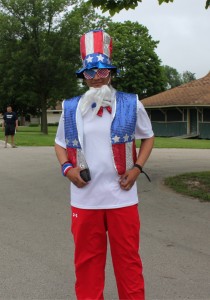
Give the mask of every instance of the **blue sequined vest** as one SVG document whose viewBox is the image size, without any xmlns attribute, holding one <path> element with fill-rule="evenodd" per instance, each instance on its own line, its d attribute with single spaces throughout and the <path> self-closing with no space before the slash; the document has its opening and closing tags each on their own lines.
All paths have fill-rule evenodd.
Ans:
<svg viewBox="0 0 210 300">
<path fill-rule="evenodd" d="M 111 131 L 110 136 L 115 167 L 119 175 L 124 174 L 126 170 L 131 169 L 136 160 L 135 131 L 136 122 L 137 118 L 137 95 L 121 92 L 116 92 L 116 109 L 111 126 Z M 82 96 L 78 96 L 73 98 L 65 100 L 64 103 L 64 116 L 65 136 L 67 151 L 68 158 L 74 167 L 79 166 L 83 168 L 87 168 L 87 162 L 86 162 L 82 147 L 82 143 L 83 137 L 78 132 L 78 113 L 77 115 L 79 101 Z"/>
</svg>

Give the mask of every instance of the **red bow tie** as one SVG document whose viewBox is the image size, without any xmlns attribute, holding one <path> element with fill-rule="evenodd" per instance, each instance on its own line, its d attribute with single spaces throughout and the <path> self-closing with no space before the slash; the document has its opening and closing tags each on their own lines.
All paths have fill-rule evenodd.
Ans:
<svg viewBox="0 0 210 300">
<path fill-rule="evenodd" d="M 102 117 L 103 113 L 103 109 L 105 108 L 111 115 L 112 109 L 110 106 L 103 107 L 101 106 L 98 111 L 97 115 L 101 117 Z"/>
</svg>

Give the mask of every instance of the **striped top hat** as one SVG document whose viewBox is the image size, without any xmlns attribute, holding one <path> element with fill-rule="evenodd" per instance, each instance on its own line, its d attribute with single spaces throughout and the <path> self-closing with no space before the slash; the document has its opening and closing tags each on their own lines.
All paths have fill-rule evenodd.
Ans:
<svg viewBox="0 0 210 300">
<path fill-rule="evenodd" d="M 76 72 L 77 76 L 81 78 L 83 77 L 83 72 L 88 69 L 98 68 L 102 68 L 111 69 L 117 70 L 117 68 L 111 64 L 112 46 L 112 39 L 107 33 L 102 30 L 92 30 L 94 31 L 90 31 L 82 36 L 80 40 L 80 51 L 83 64 L 82 68 Z"/>
</svg>

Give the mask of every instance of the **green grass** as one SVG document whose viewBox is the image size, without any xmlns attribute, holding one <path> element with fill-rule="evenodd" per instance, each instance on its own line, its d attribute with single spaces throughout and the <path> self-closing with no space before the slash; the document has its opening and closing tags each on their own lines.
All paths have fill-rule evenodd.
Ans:
<svg viewBox="0 0 210 300">
<path fill-rule="evenodd" d="M 48 129 L 48 135 L 41 133 L 40 128 L 39 126 L 35 127 L 19 126 L 18 130 L 15 136 L 15 141 L 16 145 L 21 146 L 52 146 L 54 145 L 54 141 L 57 128 L 56 126 L 49 126 Z M 0 139 L 4 141 L 4 134 L 1 130 L 0 135 Z M 9 138 L 9 144 L 10 142 L 10 136 Z"/>
<path fill-rule="evenodd" d="M 19 126 L 18 132 L 15 137 L 16 144 L 20 146 L 53 146 L 56 132 L 57 128 L 56 126 L 49 126 L 48 129 L 49 135 L 42 134 L 40 130 L 40 126 L 33 127 L 27 126 Z M 157 148 L 177 148 L 198 149 L 210 149 L 210 140 L 192 139 L 167 138 L 156 137 L 154 147 Z M 4 141 L 4 133 L 0 130 L 0 139 Z M 137 141 L 137 146 L 139 147 L 140 142 Z"/>
<path fill-rule="evenodd" d="M 201 201 L 206 201 L 210 202 L 210 171 L 206 171 L 208 172 L 201 172 L 187 173 L 172 177 L 169 177 L 164 180 L 165 184 L 170 187 L 177 192 L 182 194 L 185 195 L 197 198 Z"/>
<path fill-rule="evenodd" d="M 198 149 L 210 149 L 210 140 L 194 139 L 190 139 L 172 138 L 167 138 L 157 137 L 159 138 L 155 138 L 155 148 L 179 148 Z"/>
<path fill-rule="evenodd" d="M 159 137 L 155 137 L 154 148 L 177 148 L 196 149 L 210 149 L 210 140 L 194 139 L 187 139 L 175 138 Z M 137 146 L 139 146 L 140 142 L 137 141 Z"/>
</svg>

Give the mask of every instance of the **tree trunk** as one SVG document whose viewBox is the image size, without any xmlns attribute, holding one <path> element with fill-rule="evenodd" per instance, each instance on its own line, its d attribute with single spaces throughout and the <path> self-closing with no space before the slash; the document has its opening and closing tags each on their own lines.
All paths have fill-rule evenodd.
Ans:
<svg viewBox="0 0 210 300">
<path fill-rule="evenodd" d="M 47 118 L 47 109 L 46 100 L 44 99 L 42 99 L 41 106 L 41 132 L 45 133 L 43 134 L 48 134 Z"/>
<path fill-rule="evenodd" d="M 20 126 L 25 126 L 25 115 L 24 117 L 21 113 L 20 118 Z"/>
</svg>

